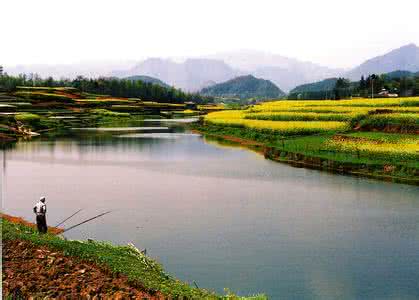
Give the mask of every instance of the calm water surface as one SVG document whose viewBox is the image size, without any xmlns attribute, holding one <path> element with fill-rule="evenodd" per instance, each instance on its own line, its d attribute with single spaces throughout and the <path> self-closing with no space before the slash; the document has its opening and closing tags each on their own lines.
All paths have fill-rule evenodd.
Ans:
<svg viewBox="0 0 419 300">
<path fill-rule="evenodd" d="M 239 294 L 245 295 L 264 292 L 272 299 L 419 299 L 419 191 L 418 187 L 329 174 L 311 170 L 299 169 L 265 160 L 262 156 L 245 149 L 223 146 L 198 135 L 161 132 L 151 136 L 148 132 L 128 133 L 124 130 L 120 136 L 114 132 L 75 132 L 72 137 L 53 139 L 41 139 L 17 143 L 14 148 L 3 151 L 3 208 L 5 212 L 33 220 L 32 207 L 41 194 L 47 197 L 49 225 L 54 225 L 80 208 L 85 209 L 65 225 L 71 225 L 106 210 L 115 210 L 111 214 L 68 232 L 67 237 L 74 239 L 90 238 L 124 244 L 131 242 L 162 263 L 167 271 L 181 279 L 220 292 L 226 287 Z"/>
</svg>

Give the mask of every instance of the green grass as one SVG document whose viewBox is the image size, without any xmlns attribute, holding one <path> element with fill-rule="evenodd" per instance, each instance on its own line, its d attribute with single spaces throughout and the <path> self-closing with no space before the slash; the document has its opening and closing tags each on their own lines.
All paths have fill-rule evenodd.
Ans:
<svg viewBox="0 0 419 300">
<path fill-rule="evenodd" d="M 111 111 L 104 109 L 94 109 L 90 111 L 91 113 L 96 114 L 100 116 L 115 117 L 130 117 L 130 114 L 128 113 L 117 112 Z"/>
<path fill-rule="evenodd" d="M 39 115 L 31 113 L 26 113 L 20 113 L 15 115 L 15 118 L 16 120 L 25 124 L 28 124 L 32 126 L 37 125 L 41 119 L 41 118 Z"/>
<path fill-rule="evenodd" d="M 139 101 L 126 99 L 110 98 L 93 98 L 91 99 L 76 99 L 77 103 L 86 104 L 106 105 L 119 104 L 134 104 L 138 102 Z"/>
<path fill-rule="evenodd" d="M 418 154 L 406 155 L 368 151 L 343 151 L 340 149 L 334 149 L 327 145 L 335 134 L 331 133 L 303 136 L 285 137 L 279 134 L 263 132 L 228 126 L 207 125 L 196 128 L 204 133 L 220 136 L 232 136 L 259 142 L 266 146 L 282 151 L 301 154 L 310 157 L 314 157 L 344 163 L 360 165 L 366 165 L 376 169 L 382 169 L 383 165 L 391 164 L 398 167 L 393 176 L 414 176 L 419 168 L 419 159 Z M 340 135 L 357 136 L 373 140 L 381 139 L 381 141 L 390 140 L 401 142 L 413 139 L 419 140 L 416 135 L 391 134 L 384 133 L 364 132 L 358 132 L 354 133 L 344 133 Z M 408 167 L 408 170 L 403 169 Z"/>
<path fill-rule="evenodd" d="M 225 296 L 219 296 L 209 291 L 202 289 L 194 288 L 185 283 L 178 280 L 166 273 L 158 263 L 150 258 L 138 252 L 135 248 L 128 246 L 115 246 L 109 243 L 103 242 L 87 242 L 66 240 L 50 234 L 40 235 L 31 228 L 21 225 L 14 224 L 2 219 L 2 228 L 3 240 L 9 240 L 20 239 L 28 241 L 40 246 L 46 246 L 55 250 L 62 251 L 66 255 L 75 257 L 102 265 L 107 266 L 112 272 L 126 275 L 131 282 L 139 282 L 147 289 L 151 291 L 159 291 L 168 296 L 173 298 L 190 299 L 253 299 L 257 300 L 267 299 L 264 295 L 246 298 L 238 297 L 232 294 L 228 294 Z"/>
</svg>

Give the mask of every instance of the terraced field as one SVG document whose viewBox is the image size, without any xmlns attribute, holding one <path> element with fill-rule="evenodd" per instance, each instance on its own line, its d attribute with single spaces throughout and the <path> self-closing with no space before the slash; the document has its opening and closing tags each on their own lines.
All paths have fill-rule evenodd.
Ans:
<svg viewBox="0 0 419 300">
<path fill-rule="evenodd" d="M 275 101 L 252 106 L 242 110 L 221 111 L 208 114 L 204 120 L 208 132 L 224 135 L 231 135 L 262 142 L 266 145 L 275 149 L 276 154 L 270 157 L 280 160 L 296 160 L 290 157 L 290 153 L 345 163 L 351 163 L 367 166 L 373 166 L 374 172 L 395 176 L 407 176 L 418 180 L 419 160 L 419 96 L 410 98 L 384 99 L 368 99 L 312 101 L 308 100 L 294 101 Z"/>
<path fill-rule="evenodd" d="M 12 92 L 0 92 L 0 140 L 12 140 L 21 135 L 26 135 L 32 131 L 40 132 L 73 127 L 93 127 L 103 123 L 138 121 L 145 118 L 170 118 L 199 115 L 209 111 L 222 109 L 224 106 L 206 105 L 198 107 L 190 103 L 165 103 L 154 101 L 143 101 L 137 98 L 126 98 L 88 93 L 83 93 L 73 87 L 25 87 L 21 86 Z"/>
</svg>

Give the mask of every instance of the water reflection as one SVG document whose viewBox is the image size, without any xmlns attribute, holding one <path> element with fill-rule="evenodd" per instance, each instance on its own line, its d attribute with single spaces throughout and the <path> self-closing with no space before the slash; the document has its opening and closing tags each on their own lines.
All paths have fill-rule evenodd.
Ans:
<svg viewBox="0 0 419 300">
<path fill-rule="evenodd" d="M 20 142 L 6 152 L 4 211 L 32 219 L 31 207 L 40 194 L 46 195 L 49 207 L 49 222 L 55 223 L 69 215 L 77 208 L 86 208 L 72 221 L 75 223 L 105 210 L 116 210 L 112 214 L 69 232 L 68 237 L 78 239 L 95 238 L 123 244 L 132 242 L 161 261 L 169 272 L 188 282 L 194 280 L 201 286 L 222 292 L 224 286 L 242 294 L 265 292 L 273 299 L 285 298 L 300 299 L 367 299 L 418 298 L 419 262 L 419 192 L 417 187 L 324 173 L 312 170 L 299 169 L 265 160 L 263 156 L 247 150 L 211 142 L 197 135 L 184 135 L 180 138 L 166 138 L 122 137 L 110 132 L 98 133 L 73 133 L 71 137 L 56 139 L 40 139 L 29 142 Z"/>
</svg>

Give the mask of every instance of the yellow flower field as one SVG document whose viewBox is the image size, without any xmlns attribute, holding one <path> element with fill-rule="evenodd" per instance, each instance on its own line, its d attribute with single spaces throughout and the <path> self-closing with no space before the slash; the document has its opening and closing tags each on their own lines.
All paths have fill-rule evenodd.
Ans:
<svg viewBox="0 0 419 300">
<path fill-rule="evenodd" d="M 246 127 L 261 130 L 266 129 L 291 134 L 307 134 L 318 132 L 349 130 L 351 126 L 366 126 L 380 130 L 388 126 L 407 126 L 401 130 L 412 132 L 419 126 L 419 96 L 409 98 L 398 98 L 338 100 L 307 100 L 293 101 L 281 100 L 254 105 L 244 110 L 227 110 L 208 114 L 204 119 L 208 123 Z"/>
<path fill-rule="evenodd" d="M 385 142 L 373 140 L 348 140 L 340 141 L 332 139 L 327 142 L 326 145 L 327 148 L 342 152 L 367 152 L 371 155 L 382 156 L 396 156 L 401 159 L 407 159 L 419 156 L 419 139 L 401 139 L 397 141 L 387 141 Z"/>
</svg>

